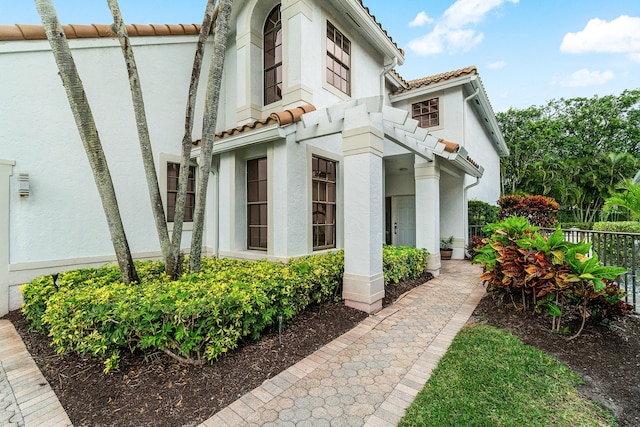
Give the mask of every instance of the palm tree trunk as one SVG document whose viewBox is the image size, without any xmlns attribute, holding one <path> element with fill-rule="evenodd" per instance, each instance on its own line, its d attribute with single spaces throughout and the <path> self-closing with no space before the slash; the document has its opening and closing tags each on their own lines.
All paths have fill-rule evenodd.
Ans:
<svg viewBox="0 0 640 427">
<path fill-rule="evenodd" d="M 180 252 L 186 196 L 188 184 L 189 165 L 192 146 L 193 116 L 197 94 L 198 85 L 200 77 L 204 52 L 207 39 L 211 31 L 215 10 L 216 0 L 208 0 L 197 45 L 192 71 L 185 116 L 185 129 L 182 141 L 182 149 L 176 206 L 170 253 L 167 262 L 167 273 L 174 277 L 180 273 Z"/>
<path fill-rule="evenodd" d="M 118 36 L 127 68 L 141 152 L 149 194 L 162 254 L 166 265 L 170 251 L 170 243 L 166 219 L 158 183 L 152 147 L 150 140 L 143 98 L 139 76 L 133 51 L 123 18 L 121 14 L 117 0 L 106 0 L 114 18 L 113 30 Z"/>
<path fill-rule="evenodd" d="M 101 199 L 115 252 L 124 283 L 129 284 L 139 281 L 128 244 L 121 218 L 114 187 L 90 107 L 78 73 L 66 38 L 51 0 L 35 0 L 36 7 L 43 23 L 48 40 L 51 46 L 76 124 L 88 158 Z"/>
<path fill-rule="evenodd" d="M 200 158 L 199 179 L 196 197 L 191 247 L 190 269 L 194 272 L 199 272 L 202 247 L 206 194 L 212 159 L 212 153 L 220 93 L 227 37 L 229 32 L 229 22 L 233 0 L 220 0 L 219 11 L 216 21 L 214 36 L 214 45 L 205 101 L 205 107 L 202 136 L 202 146 Z"/>
</svg>

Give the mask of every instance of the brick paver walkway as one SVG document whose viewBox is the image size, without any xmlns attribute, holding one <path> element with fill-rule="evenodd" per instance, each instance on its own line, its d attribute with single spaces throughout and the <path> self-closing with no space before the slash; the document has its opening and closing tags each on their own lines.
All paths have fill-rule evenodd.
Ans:
<svg viewBox="0 0 640 427">
<path fill-rule="evenodd" d="M 203 423 L 199 427 L 251 426 L 386 426 L 395 426 L 424 384 L 457 333 L 466 322 L 484 293 L 479 278 L 482 269 L 465 261 L 446 261 L 440 276 L 406 294 L 401 300 L 365 320 L 355 328 L 245 395 Z M 70 426 L 71 422 L 48 383 L 42 375 L 11 323 L 5 320 L 0 323 L 0 426 Z"/>
<path fill-rule="evenodd" d="M 0 320 L 0 426 L 71 426 L 71 422 L 50 386 L 41 373 L 12 324 L 6 320 Z"/>
<path fill-rule="evenodd" d="M 290 368 L 264 383 L 203 423 L 200 427 L 249 426 L 389 426 L 396 426 L 410 404 L 429 378 L 431 373 L 457 333 L 466 322 L 485 292 L 479 279 L 481 268 L 464 261 L 449 261 L 444 263 L 441 275 L 407 294 L 397 303 L 368 318 L 355 328 Z"/>
</svg>

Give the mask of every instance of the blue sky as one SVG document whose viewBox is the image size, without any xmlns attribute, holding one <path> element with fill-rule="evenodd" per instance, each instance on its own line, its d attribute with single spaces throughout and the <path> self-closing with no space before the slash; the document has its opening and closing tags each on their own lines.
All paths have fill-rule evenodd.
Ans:
<svg viewBox="0 0 640 427">
<path fill-rule="evenodd" d="M 521 108 L 543 104 L 551 99 L 600 96 L 620 93 L 623 89 L 640 89 L 640 0 L 363 0 L 366 5 L 405 52 L 405 64 L 396 70 L 407 80 L 476 65 L 495 110 L 502 111 L 510 107 Z M 120 6 L 126 23 L 200 23 L 204 9 L 205 0 L 120 0 Z M 105 0 L 53 0 L 62 23 L 109 23 L 111 18 Z M 0 0 L 0 24 L 26 23 L 40 24 L 33 2 L 28 0 Z"/>
</svg>

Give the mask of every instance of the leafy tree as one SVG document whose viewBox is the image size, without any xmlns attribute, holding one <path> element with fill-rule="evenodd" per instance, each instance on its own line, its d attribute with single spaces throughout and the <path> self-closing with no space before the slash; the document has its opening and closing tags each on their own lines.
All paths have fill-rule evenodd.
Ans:
<svg viewBox="0 0 640 427">
<path fill-rule="evenodd" d="M 574 221 L 591 222 L 599 219 L 605 199 L 621 179 L 632 176 L 637 172 L 640 156 L 640 131 L 637 124 L 640 119 L 640 90 L 627 90 L 616 96 L 552 100 L 544 106 L 533 106 L 523 110 L 512 109 L 496 115 L 512 155 L 501 160 L 502 194 L 538 194 L 551 197 L 559 201 L 564 211 L 570 213 Z"/>
<path fill-rule="evenodd" d="M 640 220 L 640 184 L 635 183 L 630 179 L 625 181 L 617 188 L 622 191 L 606 199 L 604 205 L 606 210 L 610 211 L 616 208 L 622 208 L 629 212 L 632 220 L 636 221 Z"/>
</svg>

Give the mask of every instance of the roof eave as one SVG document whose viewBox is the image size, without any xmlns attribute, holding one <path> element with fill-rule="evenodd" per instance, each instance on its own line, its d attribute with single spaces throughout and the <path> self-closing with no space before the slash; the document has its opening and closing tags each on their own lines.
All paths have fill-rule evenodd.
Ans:
<svg viewBox="0 0 640 427">
<path fill-rule="evenodd" d="M 497 152 L 500 157 L 507 157 L 510 153 L 498 124 L 493 110 L 480 79 L 476 76 L 469 81 L 469 85 L 473 92 L 478 91 L 478 96 L 474 99 L 470 100 L 474 105 L 480 116 L 482 124 L 487 131 Z"/>
<path fill-rule="evenodd" d="M 395 57 L 401 66 L 404 62 L 404 54 L 388 37 L 369 14 L 365 11 L 363 7 L 357 0 L 339 1 L 333 0 L 332 3 L 339 9 L 343 9 L 347 17 L 349 17 L 375 46 L 383 51 L 389 61 Z"/>
</svg>

